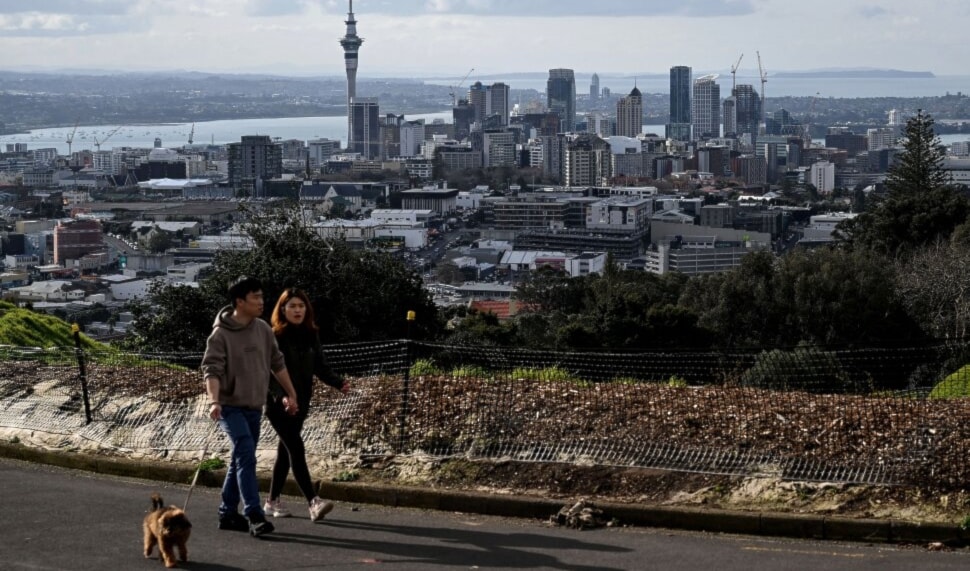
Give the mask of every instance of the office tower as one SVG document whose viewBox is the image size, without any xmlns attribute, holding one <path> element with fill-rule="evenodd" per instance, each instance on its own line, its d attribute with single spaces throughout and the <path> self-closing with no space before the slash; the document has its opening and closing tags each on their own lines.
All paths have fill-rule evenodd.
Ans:
<svg viewBox="0 0 970 571">
<path fill-rule="evenodd" d="M 739 136 L 745 133 L 750 133 L 753 141 L 756 139 L 759 130 L 758 128 L 761 117 L 760 100 L 758 94 L 750 84 L 738 84 L 734 90 L 733 94 L 735 101 L 736 132 Z"/>
<path fill-rule="evenodd" d="M 407 157 L 418 156 L 425 139 L 425 124 L 423 119 L 415 121 L 405 121 L 400 126 L 400 156 Z"/>
<path fill-rule="evenodd" d="M 600 186 L 607 185 L 612 175 L 612 160 L 610 146 L 606 141 L 594 135 L 587 134 L 577 136 L 567 143 L 564 154 L 563 169 L 563 183 L 567 186 Z"/>
<path fill-rule="evenodd" d="M 722 109 L 723 127 L 723 132 L 724 136 L 733 136 L 737 134 L 736 109 L 736 99 L 732 96 L 724 100 Z"/>
<path fill-rule="evenodd" d="M 589 92 L 589 98 L 591 102 L 595 102 L 599 99 L 600 91 L 600 85 L 599 76 L 595 73 L 592 74 Z"/>
<path fill-rule="evenodd" d="M 378 98 L 356 97 L 351 102 L 351 126 L 349 148 L 351 152 L 360 153 L 363 158 L 369 160 L 380 159 L 381 155 L 380 120 Z"/>
<path fill-rule="evenodd" d="M 634 87 L 628 96 L 620 99 L 617 103 L 617 117 L 616 134 L 620 136 L 635 137 L 642 132 L 643 114 L 642 96 L 637 87 Z"/>
<path fill-rule="evenodd" d="M 459 99 L 457 105 L 452 109 L 454 130 L 454 138 L 459 141 L 467 139 L 471 130 L 471 126 L 475 121 L 475 107 L 466 99 Z"/>
<path fill-rule="evenodd" d="M 228 144 L 228 166 L 229 172 L 228 183 L 231 188 L 246 190 L 249 196 L 256 197 L 261 196 L 262 181 L 282 177 L 282 148 L 271 140 L 270 136 L 265 135 L 241 136 L 241 142 Z"/>
<path fill-rule="evenodd" d="M 486 92 L 486 100 L 485 113 L 486 117 L 498 116 L 498 125 L 503 127 L 507 126 L 509 122 L 510 102 L 510 87 L 506 84 L 499 82 L 487 87 Z"/>
<path fill-rule="evenodd" d="M 474 122 L 482 124 L 486 116 L 487 104 L 487 99 L 488 95 L 486 86 L 479 81 L 477 81 L 469 87 L 468 96 L 468 103 L 474 110 Z"/>
<path fill-rule="evenodd" d="M 344 52 L 345 64 L 347 79 L 348 136 L 348 148 L 352 137 L 351 101 L 356 97 L 356 76 L 358 64 L 358 51 L 364 40 L 356 35 L 356 21 L 354 17 L 352 6 L 352 0 L 349 0 L 349 10 L 346 22 L 346 32 L 344 37 L 339 40 Z"/>
<path fill-rule="evenodd" d="M 555 111 L 560 115 L 560 132 L 570 132 L 575 130 L 575 78 L 573 69 L 550 69 L 547 84 L 547 106 L 550 110 Z"/>
<path fill-rule="evenodd" d="M 687 141 L 691 139 L 691 127 L 692 119 L 691 96 L 690 92 L 692 71 L 690 67 L 684 66 L 675 66 L 670 69 L 670 100 L 669 121 L 666 127 L 666 138 L 682 141 Z"/>
<path fill-rule="evenodd" d="M 716 75 L 706 75 L 695 79 L 693 90 L 693 139 L 700 139 L 716 138 L 720 136 L 721 111 L 720 92 L 719 86 L 716 82 Z"/>
</svg>

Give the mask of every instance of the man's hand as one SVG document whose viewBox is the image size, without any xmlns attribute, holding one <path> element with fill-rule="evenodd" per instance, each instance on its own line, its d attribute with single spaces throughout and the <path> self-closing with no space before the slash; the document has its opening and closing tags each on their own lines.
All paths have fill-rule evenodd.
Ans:
<svg viewBox="0 0 970 571">
<path fill-rule="evenodd" d="M 221 405 L 216 402 L 212 402 L 209 407 L 209 416 L 213 421 L 217 421 L 222 418 L 221 411 Z"/>
</svg>

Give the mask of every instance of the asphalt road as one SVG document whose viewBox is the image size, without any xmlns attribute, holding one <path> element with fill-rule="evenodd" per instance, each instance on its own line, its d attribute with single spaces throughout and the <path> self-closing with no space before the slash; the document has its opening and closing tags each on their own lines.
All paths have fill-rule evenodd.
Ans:
<svg viewBox="0 0 970 571">
<path fill-rule="evenodd" d="M 822 569 L 923 570 L 964 570 L 970 567 L 970 551 L 930 552 L 923 548 L 757 538 L 648 529 L 614 528 L 580 531 L 552 527 L 543 522 L 367 505 L 357 506 L 340 503 L 323 523 L 313 524 L 300 509 L 293 518 L 276 520 L 277 532 L 259 540 L 244 533 L 216 530 L 217 489 L 195 488 L 187 512 L 194 525 L 186 569 L 207 570 L 362 569 L 442 570 L 459 569 L 555 569 L 576 571 L 657 570 L 818 570 Z M 111 477 L 0 458 L 0 495 L 4 508 L 0 521 L 0 570 L 125 570 L 162 568 L 156 554 L 148 561 L 141 554 L 141 520 L 149 508 L 151 492 L 160 491 L 167 503 L 184 504 L 189 486 Z"/>
</svg>

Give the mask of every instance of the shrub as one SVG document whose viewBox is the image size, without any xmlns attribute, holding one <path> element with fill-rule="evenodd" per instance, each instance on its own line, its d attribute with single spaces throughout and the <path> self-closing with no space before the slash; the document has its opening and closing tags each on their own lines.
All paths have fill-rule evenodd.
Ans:
<svg viewBox="0 0 970 571">
<path fill-rule="evenodd" d="M 546 381 L 551 382 L 571 382 L 584 385 L 588 383 L 577 377 L 565 369 L 555 366 L 538 369 L 534 368 L 515 367 L 510 374 L 513 379 Z"/>
<path fill-rule="evenodd" d="M 842 366 L 834 352 L 803 348 L 790 351 L 776 349 L 759 355 L 754 365 L 741 376 L 741 385 L 745 386 L 776 390 L 795 390 L 815 392 L 833 392 L 842 393 L 865 387 L 858 387 L 850 375 Z"/>
<path fill-rule="evenodd" d="M 431 376 L 442 375 L 443 373 L 434 363 L 431 359 L 418 359 L 410 368 L 409 373 L 411 377 L 424 376 Z"/>
<path fill-rule="evenodd" d="M 966 365 L 948 376 L 934 387 L 930 393 L 929 398 L 939 398 L 943 399 L 950 398 L 957 398 L 970 396 L 970 365 Z"/>
<path fill-rule="evenodd" d="M 482 367 L 473 365 L 468 365 L 459 367 L 452 370 L 451 375 L 456 378 L 473 378 L 484 379 L 489 377 L 490 375 L 487 370 Z"/>
</svg>

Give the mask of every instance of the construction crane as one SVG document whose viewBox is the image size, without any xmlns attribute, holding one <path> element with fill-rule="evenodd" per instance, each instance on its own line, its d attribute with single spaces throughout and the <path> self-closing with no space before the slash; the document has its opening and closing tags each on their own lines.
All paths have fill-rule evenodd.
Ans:
<svg viewBox="0 0 970 571">
<path fill-rule="evenodd" d="M 457 95 L 461 87 L 469 76 L 474 70 L 474 68 L 471 68 L 458 83 L 458 84 L 452 87 L 450 94 L 453 100 L 453 106 L 457 106 L 458 95 Z"/>
<path fill-rule="evenodd" d="M 195 124 L 193 121 L 188 138 L 188 144 L 191 145 L 193 144 L 194 132 Z"/>
<path fill-rule="evenodd" d="M 762 114 L 761 121 L 762 126 L 766 128 L 765 92 L 765 88 L 767 81 L 767 75 L 761 62 L 760 52 L 756 51 L 758 61 L 758 65 L 761 85 L 761 110 Z"/>
<path fill-rule="evenodd" d="M 68 156 L 70 157 L 72 154 L 72 145 L 74 138 L 76 132 L 79 124 L 79 119 L 75 124 L 72 130 L 68 136 L 66 140 L 68 147 Z"/>
<path fill-rule="evenodd" d="M 101 145 L 107 141 L 111 137 L 119 131 L 124 125 L 119 125 L 112 130 L 102 139 L 99 141 L 95 136 L 95 145 L 98 151 L 102 150 L 101 149 Z"/>
<path fill-rule="evenodd" d="M 732 96 L 735 90 L 736 84 L 736 77 L 735 79 L 736 72 L 739 67 L 741 61 L 743 57 L 743 53 L 741 53 L 736 63 L 731 67 L 730 72 L 732 76 Z"/>
</svg>

